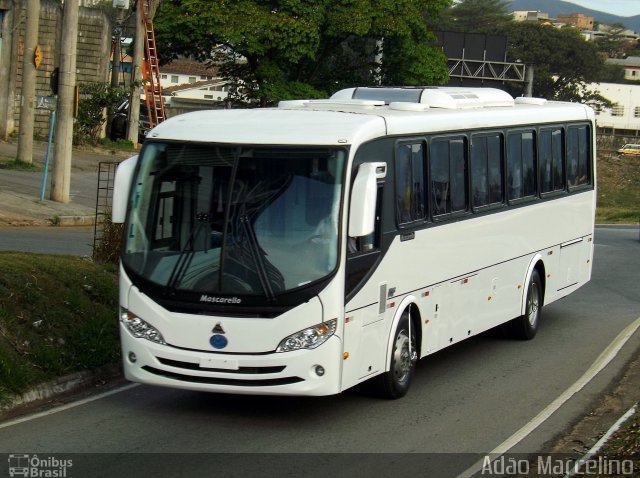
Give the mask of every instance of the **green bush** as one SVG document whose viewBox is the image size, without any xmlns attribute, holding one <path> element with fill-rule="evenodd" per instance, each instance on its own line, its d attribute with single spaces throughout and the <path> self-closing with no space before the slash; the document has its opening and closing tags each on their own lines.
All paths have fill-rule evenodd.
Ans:
<svg viewBox="0 0 640 478">
<path fill-rule="evenodd" d="M 120 87 L 113 87 L 106 83 L 96 82 L 79 85 L 80 98 L 78 105 L 78 116 L 75 121 L 73 137 L 74 144 L 80 144 L 88 142 L 94 145 L 98 144 L 101 132 L 107 118 L 105 111 L 113 113 L 118 105 L 130 94 L 131 89 Z"/>
</svg>

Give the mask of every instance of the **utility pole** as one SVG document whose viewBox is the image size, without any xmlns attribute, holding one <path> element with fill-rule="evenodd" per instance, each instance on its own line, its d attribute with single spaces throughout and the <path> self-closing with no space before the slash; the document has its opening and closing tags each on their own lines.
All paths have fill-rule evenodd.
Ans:
<svg viewBox="0 0 640 478">
<path fill-rule="evenodd" d="M 66 0 L 63 9 L 62 34 L 59 73 L 58 99 L 57 108 L 58 117 L 55 127 L 55 138 L 54 161 L 52 171 L 51 200 L 64 203 L 69 203 L 72 150 L 74 104 L 75 100 L 76 68 L 76 58 L 78 27 L 79 5 L 77 0 Z"/>
<path fill-rule="evenodd" d="M 143 24 L 143 13 L 142 9 L 144 8 L 143 0 L 137 0 L 133 7 L 136 8 L 135 33 L 133 49 L 132 68 L 132 79 L 134 85 L 131 90 L 127 139 L 132 142 L 134 146 L 138 146 L 138 137 L 140 110 L 140 102 L 142 74 L 142 65 L 144 53 L 144 37 L 146 34 L 146 25 Z"/>
<path fill-rule="evenodd" d="M 17 158 L 19 162 L 29 163 L 33 163 L 33 137 L 35 113 L 35 95 L 37 75 L 35 61 L 35 52 L 38 40 L 39 26 L 40 0 L 27 0 L 26 7 L 26 18 L 22 70 L 21 100 Z"/>
<path fill-rule="evenodd" d="M 527 65 L 526 76 L 526 87 L 524 95 L 526 97 L 532 97 L 533 95 L 534 70 L 534 66 L 533 65 L 529 65 L 528 67 Z"/>
<path fill-rule="evenodd" d="M 115 26 L 113 34 L 113 38 L 114 46 L 112 50 L 111 74 L 110 85 L 113 89 L 119 87 L 121 50 L 121 41 L 122 25 L 124 8 L 117 8 L 116 15 Z M 112 125 L 114 118 L 112 108 L 109 108 L 106 129 L 107 137 L 111 137 Z"/>
</svg>

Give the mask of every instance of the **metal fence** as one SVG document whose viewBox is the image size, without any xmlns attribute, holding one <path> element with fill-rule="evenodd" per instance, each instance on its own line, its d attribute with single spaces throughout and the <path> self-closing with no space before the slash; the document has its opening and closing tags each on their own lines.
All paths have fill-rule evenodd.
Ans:
<svg viewBox="0 0 640 478">
<path fill-rule="evenodd" d="M 98 165 L 98 180 L 96 196 L 94 231 L 93 250 L 96 251 L 96 246 L 101 239 L 103 230 L 101 226 L 106 218 L 110 217 L 112 206 L 115 173 L 120 162 L 100 162 Z"/>
</svg>

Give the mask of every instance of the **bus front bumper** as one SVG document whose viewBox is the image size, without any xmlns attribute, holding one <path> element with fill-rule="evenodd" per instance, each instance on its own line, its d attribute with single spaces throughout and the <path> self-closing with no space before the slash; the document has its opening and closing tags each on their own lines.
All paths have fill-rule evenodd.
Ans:
<svg viewBox="0 0 640 478">
<path fill-rule="evenodd" d="M 319 396 L 340 393 L 342 351 L 341 340 L 336 336 L 331 337 L 323 344 L 315 349 L 281 353 L 255 354 L 224 354 L 180 349 L 134 337 L 121 325 L 120 330 L 125 378 L 134 382 L 192 390 L 236 394 L 271 395 L 300 395 Z"/>
</svg>

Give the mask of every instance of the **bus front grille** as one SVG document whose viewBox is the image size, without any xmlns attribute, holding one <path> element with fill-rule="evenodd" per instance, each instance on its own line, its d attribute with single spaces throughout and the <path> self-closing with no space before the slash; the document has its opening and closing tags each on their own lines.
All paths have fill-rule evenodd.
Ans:
<svg viewBox="0 0 640 478">
<path fill-rule="evenodd" d="M 287 385 L 301 382 L 305 380 L 298 377 L 288 377 L 268 379 L 256 379 L 244 380 L 228 378 L 209 377 L 192 375 L 186 375 L 147 366 L 141 368 L 149 373 L 175 380 L 186 382 L 207 384 L 251 387 L 272 386 Z"/>
<path fill-rule="evenodd" d="M 242 374 L 252 375 L 267 374 L 273 374 L 282 372 L 287 367 L 283 366 L 255 367 L 240 367 L 236 370 L 213 368 L 206 368 L 200 367 L 198 363 L 179 361 L 160 357 L 156 357 L 157 360 L 164 365 L 189 370 L 196 370 L 206 372 L 208 372 Z"/>
</svg>

